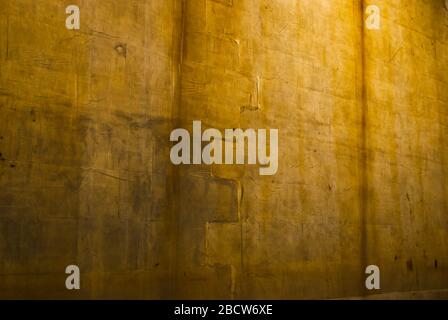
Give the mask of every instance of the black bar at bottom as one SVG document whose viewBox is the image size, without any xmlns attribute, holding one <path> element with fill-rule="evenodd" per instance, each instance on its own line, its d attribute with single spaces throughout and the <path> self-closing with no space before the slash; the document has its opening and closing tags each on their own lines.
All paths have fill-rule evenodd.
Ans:
<svg viewBox="0 0 448 320">
<path fill-rule="evenodd" d="M 8 313 L 15 316 L 42 316 L 46 318 L 53 316 L 58 319 L 86 319 L 96 315 L 102 319 L 108 317 L 128 319 L 138 318 L 143 319 L 294 319 L 333 318 L 337 317 L 361 319 L 375 317 L 381 319 L 386 316 L 411 317 L 421 317 L 425 319 L 434 316 L 439 317 L 447 313 L 448 301 L 368 301 L 364 300 L 316 301 L 267 301 L 261 300 L 225 301 L 155 301 L 150 301 L 0 301 L 0 307 L 3 314 Z"/>
</svg>

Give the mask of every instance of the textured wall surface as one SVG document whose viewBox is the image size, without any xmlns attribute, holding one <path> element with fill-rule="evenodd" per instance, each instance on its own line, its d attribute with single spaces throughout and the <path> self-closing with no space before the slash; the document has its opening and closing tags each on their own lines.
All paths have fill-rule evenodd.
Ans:
<svg viewBox="0 0 448 320">
<path fill-rule="evenodd" d="M 381 290 L 372 293 L 387 298 L 448 297 L 448 192 L 447 188 L 448 118 L 448 13 L 443 0 L 323 0 L 79 0 L 71 2 L 59 0 L 0 0 L 0 298 L 331 298 L 358 297 L 373 294 L 364 290 L 365 267 L 373 263 L 381 268 Z M 191 129 L 192 120 L 201 120 L 204 128 L 279 128 L 279 169 L 275 176 L 260 176 L 256 165 L 172 166 L 169 159 L 169 132 L 176 127 Z M 82 278 L 80 291 L 65 290 L 65 267 L 71 263 L 80 266 Z M 364 29 L 364 10 L 369 3 L 381 8 L 381 30 Z M 65 6 L 76 3 L 81 8 L 81 30 L 65 29 Z"/>
<path fill-rule="evenodd" d="M 172 169 L 169 159 L 169 135 L 175 105 L 179 46 L 180 7 L 178 1 L 86 1 L 77 1 L 81 11 L 81 30 L 72 31 L 65 28 L 67 1 L 1 0 L 0 53 L 0 150 L 2 159 L 0 165 L 0 297 L 43 297 L 120 298 L 153 298 L 169 296 L 174 244 L 173 219 L 169 207 Z M 65 289 L 65 267 L 71 264 L 79 265 L 82 275 L 81 291 L 75 293 Z"/>
<path fill-rule="evenodd" d="M 444 1 L 377 1 L 378 5 L 384 8 L 382 28 L 379 32 L 365 33 L 365 82 L 366 100 L 364 104 L 365 128 L 365 145 L 368 151 L 365 161 L 364 182 L 367 190 L 365 204 L 366 259 L 369 264 L 375 261 L 383 265 L 382 276 L 386 291 L 399 291 L 434 289 L 448 289 L 448 221 L 447 160 L 448 73 L 448 10 L 444 6 Z"/>
<path fill-rule="evenodd" d="M 180 218 L 190 227 L 180 229 L 185 256 L 179 256 L 187 274 L 178 285 L 191 287 L 186 296 L 202 297 L 206 288 L 214 298 L 291 298 L 354 295 L 362 283 L 360 257 L 359 160 L 361 105 L 356 77 L 360 67 L 360 10 L 353 1 L 210 1 L 196 0 L 187 2 L 184 32 L 185 43 L 181 85 L 182 120 L 185 127 L 193 119 L 202 119 L 209 127 L 226 128 L 279 128 L 279 170 L 275 176 L 260 177 L 256 167 L 228 167 L 220 166 L 199 168 L 189 167 L 181 174 Z M 197 207 L 193 209 L 186 203 L 192 196 Z M 229 283 L 224 291 L 219 283 Z M 203 200 L 204 189 L 208 198 Z"/>
</svg>

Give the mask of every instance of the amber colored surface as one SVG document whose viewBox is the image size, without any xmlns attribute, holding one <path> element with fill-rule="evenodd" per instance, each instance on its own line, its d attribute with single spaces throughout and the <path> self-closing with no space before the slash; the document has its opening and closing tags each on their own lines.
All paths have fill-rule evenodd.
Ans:
<svg viewBox="0 0 448 320">
<path fill-rule="evenodd" d="M 448 13 L 443 0 L 299 0 L 0 0 L 0 298 L 124 299 L 195 298 L 209 299 L 396 298 L 448 298 Z M 178 127 L 191 128 L 192 120 L 200 120 L 206 128 L 279 128 L 279 170 L 275 176 L 259 176 L 258 166 L 173 166 L 170 162 L 170 131 Z M 364 286 L 364 268 L 373 263 L 381 268 L 381 291 L 368 292 Z M 381 9 L 381 30 L 369 30 L 363 27 L 365 7 L 373 3 Z M 70 291 L 65 288 L 65 268 L 74 263 L 81 269 L 81 291 Z M 76 3 L 81 9 L 81 30 L 65 29 L 65 6 Z"/>
</svg>

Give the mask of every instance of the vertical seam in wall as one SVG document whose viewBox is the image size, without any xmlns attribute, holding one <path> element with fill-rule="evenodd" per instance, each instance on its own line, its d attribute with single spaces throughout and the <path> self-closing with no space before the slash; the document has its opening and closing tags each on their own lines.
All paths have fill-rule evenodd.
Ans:
<svg viewBox="0 0 448 320">
<path fill-rule="evenodd" d="M 182 90 L 182 68 L 184 47 L 185 25 L 185 11 L 186 5 L 185 0 L 180 1 L 175 1 L 175 9 L 180 10 L 180 27 L 176 32 L 176 37 L 173 37 L 173 60 L 177 60 L 177 66 L 173 66 L 173 72 L 177 73 L 176 82 L 173 89 L 173 104 L 172 123 L 173 127 L 178 127 L 180 123 L 181 102 Z M 179 282 L 178 275 L 179 271 L 178 260 L 178 244 L 180 240 L 179 237 L 179 217 L 180 185 L 176 182 L 180 181 L 179 176 L 179 167 L 170 164 L 172 171 L 171 188 L 170 186 L 171 194 L 168 200 L 169 200 L 171 212 L 171 219 L 173 219 L 174 229 L 174 247 L 172 256 L 169 258 L 175 260 L 171 262 L 172 267 L 170 276 L 171 280 L 170 291 L 170 299 L 177 298 L 175 293 L 180 292 L 177 287 Z M 177 4 L 179 4 L 181 8 L 176 8 Z M 179 43 L 178 47 L 175 43 Z"/>
<path fill-rule="evenodd" d="M 368 180 L 367 163 L 368 159 L 367 150 L 367 138 L 368 106 L 367 99 L 366 76 L 365 36 L 364 14 L 365 8 L 365 0 L 359 0 L 360 28 L 360 53 L 361 65 L 359 78 L 361 82 L 361 95 L 360 99 L 361 115 L 360 149 L 360 212 L 360 247 L 361 279 L 363 279 L 365 275 L 365 268 L 367 265 L 367 229 L 368 197 Z M 360 280 L 361 290 L 361 294 L 365 295 L 365 289 L 364 282 Z"/>
</svg>

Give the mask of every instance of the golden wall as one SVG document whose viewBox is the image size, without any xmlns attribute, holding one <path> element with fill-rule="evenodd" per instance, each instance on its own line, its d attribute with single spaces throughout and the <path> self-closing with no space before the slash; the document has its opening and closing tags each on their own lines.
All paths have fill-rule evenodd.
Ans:
<svg viewBox="0 0 448 320">
<path fill-rule="evenodd" d="M 448 297 L 448 174 L 448 11 L 443 0 L 426 1 L 420 0 L 159 0 L 0 0 L 0 298 L 163 298 L 282 299 L 370 297 L 398 298 L 421 297 Z M 178 127 L 190 129 L 194 119 L 209 128 L 279 128 L 279 170 L 274 176 L 260 176 L 256 165 L 173 166 L 170 161 L 170 131 Z M 70 291 L 65 288 L 65 268 L 72 263 L 81 269 L 81 290 Z M 365 290 L 365 267 L 376 264 L 381 270 L 381 290 Z M 378 31 L 365 28 L 365 10 L 371 3 L 381 8 L 381 25 Z M 81 29 L 67 31 L 65 8 L 72 3 L 80 6 Z"/>
</svg>

